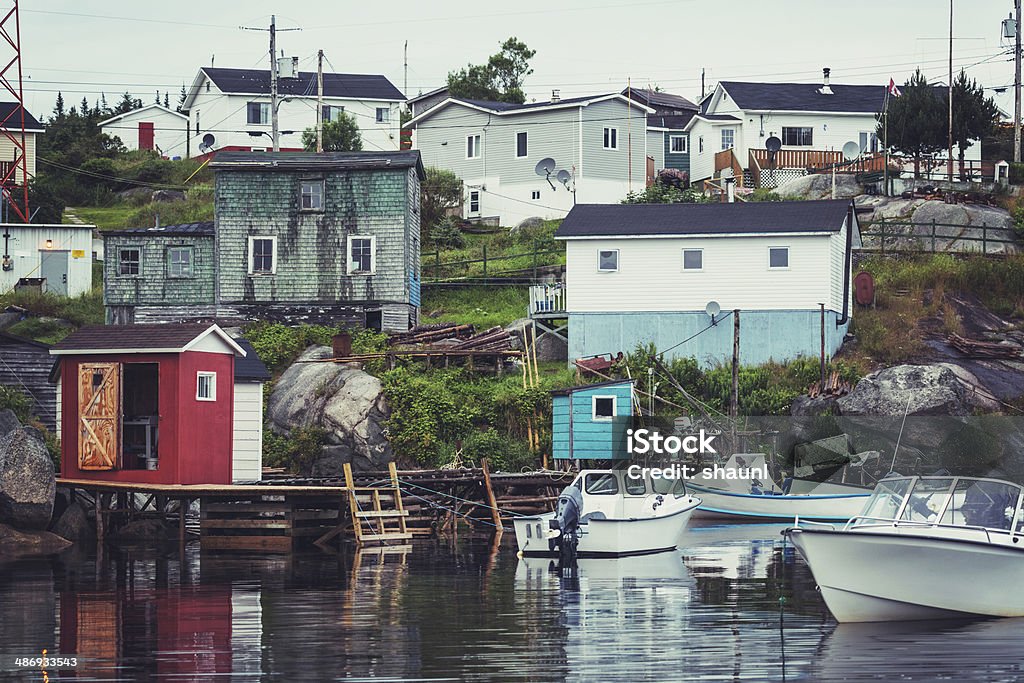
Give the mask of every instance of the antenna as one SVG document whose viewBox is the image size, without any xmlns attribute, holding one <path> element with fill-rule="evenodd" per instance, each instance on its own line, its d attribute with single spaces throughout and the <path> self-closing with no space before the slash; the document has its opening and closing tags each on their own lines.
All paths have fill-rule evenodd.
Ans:
<svg viewBox="0 0 1024 683">
<path fill-rule="evenodd" d="M 552 189 L 556 189 L 551 179 L 551 173 L 556 169 L 556 163 L 554 159 L 547 157 L 540 160 L 535 167 L 535 172 L 538 176 L 545 177 Z"/>
<path fill-rule="evenodd" d="M 842 148 L 842 154 L 847 161 L 852 161 L 859 157 L 861 152 L 859 143 L 853 141 L 847 141 Z"/>
</svg>

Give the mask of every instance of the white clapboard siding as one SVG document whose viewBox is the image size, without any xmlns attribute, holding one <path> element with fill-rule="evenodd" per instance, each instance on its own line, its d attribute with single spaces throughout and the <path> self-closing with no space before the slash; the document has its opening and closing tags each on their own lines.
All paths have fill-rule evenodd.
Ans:
<svg viewBox="0 0 1024 683">
<path fill-rule="evenodd" d="M 257 382 L 236 382 L 234 396 L 234 420 L 232 481 L 249 481 L 261 479 L 262 465 L 262 384 Z"/>
</svg>

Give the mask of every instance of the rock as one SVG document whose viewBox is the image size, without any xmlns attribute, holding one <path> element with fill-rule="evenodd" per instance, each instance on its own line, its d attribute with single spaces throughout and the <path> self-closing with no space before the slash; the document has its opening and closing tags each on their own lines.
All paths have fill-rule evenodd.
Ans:
<svg viewBox="0 0 1024 683">
<path fill-rule="evenodd" d="M 791 407 L 791 415 L 795 417 L 813 417 L 836 414 L 836 397 L 822 396 L 812 398 L 806 395 L 802 395 L 795 398 Z"/>
<path fill-rule="evenodd" d="M 91 541 L 95 539 L 95 532 L 83 507 L 79 502 L 75 501 L 68 506 L 56 521 L 51 530 L 55 534 L 74 543 Z"/>
<path fill-rule="evenodd" d="M 136 199 L 149 201 L 152 191 L 149 187 L 135 187 L 117 193 L 118 197 L 125 200 Z"/>
<path fill-rule="evenodd" d="M 148 519 L 138 519 L 121 526 L 115 533 L 115 537 L 120 541 L 138 543 L 161 543 L 176 537 L 177 530 L 163 520 L 150 518 Z"/>
<path fill-rule="evenodd" d="M 314 465 L 320 472 L 339 471 L 343 462 L 351 462 L 355 470 L 383 470 L 395 457 L 382 425 L 391 413 L 383 396 L 381 380 L 350 364 L 297 362 L 288 368 L 279 379 L 269 400 L 267 414 L 271 429 L 285 435 L 298 426 L 319 426 L 327 431 L 327 445 L 322 456 Z M 333 354 L 328 347 L 316 346 L 308 349 L 299 357 L 299 361 L 330 358 Z"/>
<path fill-rule="evenodd" d="M 880 370 L 860 380 L 852 392 L 836 401 L 842 416 L 862 416 L 901 417 L 905 414 L 916 416 L 932 415 L 965 416 L 971 413 L 971 404 L 957 375 L 947 367 L 938 365 L 901 365 Z"/>
<path fill-rule="evenodd" d="M 832 174 L 819 173 L 800 177 L 781 184 L 774 190 L 777 194 L 787 197 L 795 197 L 806 200 L 827 199 L 832 197 Z M 836 174 L 836 190 L 835 197 L 839 199 L 852 198 L 863 193 L 863 189 L 856 181 L 854 176 L 850 174 Z"/>
<path fill-rule="evenodd" d="M 937 224 L 936 250 L 958 251 L 981 250 L 985 248 L 986 253 L 1016 253 L 1017 245 L 994 242 L 981 243 L 983 236 L 993 240 L 1008 240 L 1014 237 L 1012 216 L 1001 208 L 978 204 L 948 204 L 940 200 L 910 199 L 863 196 L 856 199 L 858 208 L 872 210 L 859 215 L 861 225 L 882 220 L 914 224 L 891 226 L 894 237 L 886 239 L 886 246 L 920 247 L 926 239 L 930 244 L 932 220 Z"/>
<path fill-rule="evenodd" d="M 568 345 L 566 340 L 559 336 L 551 333 L 544 333 L 538 336 L 536 344 L 536 357 L 537 361 L 566 361 L 568 358 Z"/>
<path fill-rule="evenodd" d="M 184 201 L 186 197 L 184 192 L 176 190 L 157 190 L 152 192 L 151 200 L 154 202 L 169 202 Z"/>
<path fill-rule="evenodd" d="M 528 217 L 519 222 L 517 225 L 510 229 L 509 233 L 513 235 L 542 227 L 544 223 L 543 219 L 539 217 Z"/>
<path fill-rule="evenodd" d="M 11 409 L 0 410 L 0 437 L 6 436 L 7 434 L 21 426 L 21 424 L 17 417 Z"/>
<path fill-rule="evenodd" d="M 46 555 L 56 553 L 72 545 L 70 541 L 50 532 L 44 531 L 24 532 L 0 522 L 0 556 L 37 554 L 38 555 Z"/>
<path fill-rule="evenodd" d="M 8 523 L 18 528 L 32 530 L 46 528 L 50 522 L 56 493 L 54 467 L 49 453 L 35 431 L 19 427 L 0 438 L 0 522 Z"/>
<path fill-rule="evenodd" d="M 953 363 L 940 363 L 936 366 L 949 369 L 957 377 L 964 389 L 965 399 L 973 409 L 986 412 L 993 412 L 1002 410 L 1003 406 L 994 394 L 986 388 L 978 378 L 969 370 Z"/>
</svg>

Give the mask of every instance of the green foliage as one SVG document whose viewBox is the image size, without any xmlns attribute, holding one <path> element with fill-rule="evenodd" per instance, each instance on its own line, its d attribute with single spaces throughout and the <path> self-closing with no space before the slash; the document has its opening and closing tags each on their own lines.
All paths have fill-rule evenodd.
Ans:
<svg viewBox="0 0 1024 683">
<path fill-rule="evenodd" d="M 500 325 L 506 325 L 517 319 L 525 317 L 529 303 L 528 289 L 524 287 L 500 287 L 478 286 L 480 287 L 427 288 L 423 294 L 422 310 L 428 318 L 424 317 L 424 322 L 455 322 L 472 325 L 481 330 Z"/>
<path fill-rule="evenodd" d="M 999 111 L 992 97 L 986 97 L 984 89 L 973 79 L 968 78 L 963 69 L 953 81 L 952 95 L 953 99 L 953 141 L 958 148 L 960 162 L 962 166 L 967 148 L 990 134 L 999 121 Z"/>
<path fill-rule="evenodd" d="M 126 216 L 125 220 L 125 227 L 147 227 L 155 225 L 158 219 L 161 225 L 173 225 L 214 220 L 213 187 L 206 185 L 199 185 L 187 190 L 185 201 L 159 202 L 147 202 Z"/>
<path fill-rule="evenodd" d="M 324 152 L 343 152 L 362 151 L 363 147 L 358 124 L 354 115 L 342 111 L 337 119 L 323 122 L 322 143 Z M 305 151 L 316 152 L 316 126 L 306 129 L 302 134 L 302 143 Z"/>
<path fill-rule="evenodd" d="M 447 82 L 448 90 L 452 97 L 521 104 L 526 101 L 523 89 L 523 79 L 534 72 L 529 66 L 529 61 L 537 52 L 528 48 L 524 43 L 513 36 L 502 42 L 500 52 L 492 55 L 484 65 L 470 65 L 457 71 L 449 72 Z"/>
<path fill-rule="evenodd" d="M 462 182 L 452 171 L 428 166 L 425 170 L 425 180 L 421 183 L 420 210 L 421 232 L 425 234 L 430 234 L 431 229 L 448 215 L 449 210 L 456 208 L 462 200 L 463 187 Z"/>
<path fill-rule="evenodd" d="M 1009 162 L 1009 182 L 1014 185 L 1020 185 L 1024 184 L 1024 162 Z"/>
<path fill-rule="evenodd" d="M 683 189 L 660 182 L 656 182 L 638 192 L 630 192 L 621 203 L 626 204 L 673 203 L 706 203 L 712 201 L 696 190 L 688 188 Z"/>
<path fill-rule="evenodd" d="M 290 472 L 307 475 L 311 473 L 312 466 L 320 456 L 326 441 L 326 431 L 316 426 L 303 426 L 294 429 L 285 437 L 268 429 L 264 429 L 263 462 L 266 467 L 282 467 Z"/>
<path fill-rule="evenodd" d="M 37 178 L 29 180 L 29 205 L 32 216 L 32 222 L 39 224 L 61 224 L 65 203 L 52 189 Z"/>
<path fill-rule="evenodd" d="M 51 318 L 43 318 L 29 317 L 9 327 L 8 331 L 12 334 L 48 344 L 56 344 L 71 333 L 75 328 L 63 321 Z"/>
<path fill-rule="evenodd" d="M 90 293 L 71 298 L 61 297 L 46 293 L 42 294 L 26 291 L 17 292 L 13 291 L 0 295 L 0 307 L 17 306 L 26 309 L 30 317 L 10 327 L 10 332 L 49 343 L 55 343 L 71 332 L 75 328 L 88 324 L 102 324 L 104 320 L 104 313 L 101 287 L 97 286 Z M 37 320 L 38 317 L 62 319 L 70 323 L 70 327 L 55 323 Z"/>
<path fill-rule="evenodd" d="M 28 397 L 17 388 L 5 385 L 0 385 L 0 410 L 10 409 L 23 424 L 29 421 L 31 414 L 31 403 Z"/>
<path fill-rule="evenodd" d="M 889 97 L 887 130 L 889 146 L 897 151 L 913 158 L 915 166 L 915 178 L 919 175 L 921 160 L 946 147 L 947 131 L 942 99 L 935 93 L 935 89 L 919 70 L 901 87 L 902 97 Z M 880 120 L 876 133 L 879 140 L 885 140 L 886 130 Z"/>
<path fill-rule="evenodd" d="M 442 219 L 431 229 L 430 234 L 431 240 L 437 248 L 444 249 L 462 249 L 465 245 L 465 240 L 456 219 L 450 216 Z"/>
<path fill-rule="evenodd" d="M 1014 208 L 1011 213 L 1013 221 L 1013 229 L 1018 238 L 1024 238 L 1024 205 L 1017 204 Z M 1024 164 L 1015 164 L 1011 166 L 1019 166 L 1024 167 Z"/>
<path fill-rule="evenodd" d="M 272 373 L 276 374 L 282 371 L 289 365 L 310 345 L 330 345 L 332 337 L 338 332 L 338 328 L 316 325 L 301 325 L 292 327 L 284 324 L 262 321 L 245 328 L 245 336 L 253 346 L 260 358 Z"/>
</svg>

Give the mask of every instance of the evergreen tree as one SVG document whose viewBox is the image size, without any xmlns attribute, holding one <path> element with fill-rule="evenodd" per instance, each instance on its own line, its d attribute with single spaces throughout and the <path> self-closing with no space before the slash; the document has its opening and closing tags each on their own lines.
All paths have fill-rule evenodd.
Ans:
<svg viewBox="0 0 1024 683">
<path fill-rule="evenodd" d="M 55 120 L 62 121 L 66 116 L 64 100 L 61 92 L 59 90 L 58 93 L 52 117 Z"/>
<path fill-rule="evenodd" d="M 177 112 L 182 112 L 182 108 L 188 96 L 186 88 L 184 84 L 182 84 L 176 109 Z"/>
<path fill-rule="evenodd" d="M 88 117 L 91 111 L 86 97 L 84 95 L 81 102 L 81 107 L 80 112 L 83 117 Z"/>
<path fill-rule="evenodd" d="M 969 79 L 962 69 L 953 82 L 953 140 L 958 149 L 958 154 L 961 178 L 965 175 L 965 152 L 970 146 L 991 134 L 998 121 L 998 109 L 993 99 L 985 96 L 984 91 L 974 79 Z"/>
<path fill-rule="evenodd" d="M 947 118 L 943 112 L 945 103 L 919 70 L 903 85 L 901 97 L 888 96 L 887 123 L 888 144 L 890 148 L 911 157 L 914 162 L 915 177 L 920 177 L 921 163 L 946 147 L 947 137 Z M 886 127 L 880 122 L 877 129 L 878 139 L 885 141 Z"/>
<path fill-rule="evenodd" d="M 163 105 L 165 108 L 169 108 L 169 96 L 167 92 L 164 93 L 164 98 Z"/>
<path fill-rule="evenodd" d="M 101 93 L 100 102 L 101 111 L 105 117 L 110 115 L 110 109 L 105 96 L 105 93 Z"/>
</svg>

